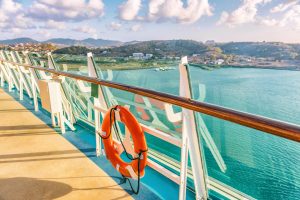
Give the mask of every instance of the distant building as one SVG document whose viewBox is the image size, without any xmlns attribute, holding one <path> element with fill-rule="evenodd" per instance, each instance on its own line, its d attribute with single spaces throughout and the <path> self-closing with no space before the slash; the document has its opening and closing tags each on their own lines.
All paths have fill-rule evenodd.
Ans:
<svg viewBox="0 0 300 200">
<path fill-rule="evenodd" d="M 194 54 L 191 56 L 196 57 L 201 56 L 201 54 Z"/>
<path fill-rule="evenodd" d="M 153 54 L 146 54 L 145 57 L 145 59 L 151 59 L 153 56 Z"/>
<path fill-rule="evenodd" d="M 143 59 L 144 58 L 144 54 L 142 53 L 133 53 L 132 55 L 134 59 Z"/>
<path fill-rule="evenodd" d="M 224 63 L 225 60 L 223 59 L 217 59 L 215 62 L 216 65 L 220 65 Z"/>
<path fill-rule="evenodd" d="M 205 43 L 206 45 L 211 46 L 215 45 L 215 41 L 213 40 L 207 40 Z"/>
</svg>

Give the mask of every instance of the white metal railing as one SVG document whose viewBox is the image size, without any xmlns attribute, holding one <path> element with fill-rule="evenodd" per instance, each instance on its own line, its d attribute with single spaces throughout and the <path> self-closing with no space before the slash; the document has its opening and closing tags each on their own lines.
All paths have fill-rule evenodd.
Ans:
<svg viewBox="0 0 300 200">
<path fill-rule="evenodd" d="M 196 193 L 196 199 L 206 199 L 208 196 L 208 189 L 213 190 L 228 198 L 237 199 L 251 199 L 251 197 L 222 184 L 206 175 L 203 159 L 195 122 L 195 117 L 193 111 L 183 108 L 181 113 L 175 113 L 170 105 L 165 103 L 165 114 L 170 121 L 181 121 L 183 126 L 181 136 L 181 138 L 177 138 L 161 130 L 158 130 L 145 124 L 141 124 L 144 131 L 155 137 L 181 148 L 180 172 L 179 176 L 156 162 L 150 157 L 148 162 L 148 166 L 154 169 L 171 180 L 180 185 L 179 199 L 186 199 L 187 176 L 193 179 Z M 10 92 L 15 87 L 19 92 L 21 98 L 23 95 L 23 90 L 25 90 L 29 97 L 33 98 L 36 112 L 38 109 L 38 92 L 39 90 L 37 82 L 40 77 L 48 79 L 60 78 L 54 75 L 46 75 L 45 72 L 40 73 L 37 69 L 29 68 L 26 65 L 33 65 L 27 52 L 24 52 L 24 62 L 20 64 L 20 60 L 18 52 L 10 52 L 0 51 L 0 70 L 1 86 L 4 87 L 4 80 L 8 83 Z M 97 132 L 101 129 L 100 115 L 104 116 L 108 109 L 110 104 L 107 100 L 107 96 L 116 103 L 118 102 L 106 88 L 100 86 L 98 89 L 98 97 L 94 97 L 94 103 L 90 107 L 89 95 L 83 95 L 87 103 L 86 108 L 90 116 L 93 111 L 95 116 L 94 123 L 95 128 L 96 150 L 97 156 L 102 155 L 100 138 Z M 187 59 L 184 57 L 179 65 L 180 79 L 180 96 L 187 98 L 191 98 L 191 89 L 189 83 L 188 71 L 186 67 Z M 221 170 L 226 171 L 226 166 L 203 121 L 201 127 L 201 133 L 208 147 L 212 153 Z M 66 118 L 72 125 L 75 121 L 73 117 L 79 110 L 73 106 L 72 101 L 66 94 L 62 99 L 64 103 L 64 113 Z M 90 52 L 87 56 L 88 60 L 88 71 L 90 77 L 101 79 L 101 75 L 98 75 L 92 54 Z M 90 87 L 84 87 L 80 80 L 76 80 L 72 83 L 82 90 L 82 92 L 91 91 Z M 56 66 L 51 54 L 48 54 L 48 67 L 55 70 Z M 191 163 L 191 170 L 188 169 L 188 155 L 190 155 Z M 62 86 L 62 90 L 66 89 L 63 85 L 68 83 L 64 79 Z M 76 94 L 71 94 L 72 98 L 76 98 Z M 72 90 L 69 84 L 67 90 Z M 79 118 L 78 113 L 75 118 Z M 148 109 L 149 105 L 145 104 Z"/>
</svg>

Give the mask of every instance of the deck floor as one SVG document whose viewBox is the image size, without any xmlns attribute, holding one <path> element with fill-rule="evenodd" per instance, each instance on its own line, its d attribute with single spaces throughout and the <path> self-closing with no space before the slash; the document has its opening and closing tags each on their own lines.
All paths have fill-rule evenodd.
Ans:
<svg viewBox="0 0 300 200">
<path fill-rule="evenodd" d="M 0 88 L 0 200 L 22 200 L 73 199 L 71 200 L 82 199 L 90 200 L 97 199 L 132 199 L 132 197 L 123 189 L 109 176 L 88 158 L 54 130 L 6 93 Z"/>
</svg>

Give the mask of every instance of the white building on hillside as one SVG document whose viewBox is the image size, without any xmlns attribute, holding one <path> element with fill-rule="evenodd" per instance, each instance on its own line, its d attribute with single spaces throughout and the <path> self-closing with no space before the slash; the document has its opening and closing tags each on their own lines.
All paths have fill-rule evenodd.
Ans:
<svg viewBox="0 0 300 200">
<path fill-rule="evenodd" d="M 225 60 L 223 59 L 217 59 L 215 62 L 216 65 L 220 65 L 224 63 Z"/>
<path fill-rule="evenodd" d="M 146 54 L 145 57 L 145 59 L 151 59 L 153 56 L 153 54 Z"/>
<path fill-rule="evenodd" d="M 144 54 L 142 53 L 133 53 L 133 58 L 136 59 L 143 59 L 144 58 Z"/>
<path fill-rule="evenodd" d="M 213 40 L 207 40 L 205 43 L 206 45 L 211 46 L 215 45 L 215 41 Z"/>
</svg>

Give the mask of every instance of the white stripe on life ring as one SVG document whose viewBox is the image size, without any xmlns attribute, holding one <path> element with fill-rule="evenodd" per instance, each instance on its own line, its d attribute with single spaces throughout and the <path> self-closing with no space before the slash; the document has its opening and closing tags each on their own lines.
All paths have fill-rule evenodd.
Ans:
<svg viewBox="0 0 300 200">
<path fill-rule="evenodd" d="M 117 109 L 115 112 L 115 120 L 117 121 L 121 121 L 120 114 L 120 109 Z"/>
<path fill-rule="evenodd" d="M 138 178 L 138 177 L 135 173 L 131 165 L 128 165 L 126 168 L 130 175 L 132 179 L 133 179 L 137 180 Z"/>
<path fill-rule="evenodd" d="M 97 133 L 98 133 L 103 137 L 107 136 L 106 135 L 106 132 L 105 132 L 101 130 L 102 131 L 97 131 Z"/>
</svg>

